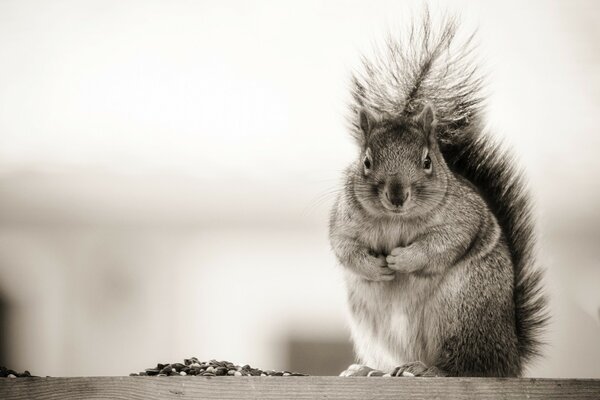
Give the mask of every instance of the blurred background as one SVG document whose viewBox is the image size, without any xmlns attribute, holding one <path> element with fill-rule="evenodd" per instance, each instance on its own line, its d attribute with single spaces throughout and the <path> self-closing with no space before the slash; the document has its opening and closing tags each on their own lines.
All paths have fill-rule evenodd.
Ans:
<svg viewBox="0 0 600 400">
<path fill-rule="evenodd" d="M 191 356 L 221 359 L 266 369 L 288 369 L 314 374 L 338 374 L 352 359 L 341 275 L 327 240 L 327 219 L 343 168 L 354 159 L 356 150 L 344 127 L 350 74 L 360 57 L 389 32 L 399 31 L 425 4 L 419 1 L 292 1 L 1 0 L 0 7 L 0 364 L 39 375 L 124 375 L 163 362 L 175 362 Z M 489 77 L 489 121 L 493 131 L 514 148 L 530 178 L 540 224 L 540 262 L 545 267 L 553 321 L 547 333 L 546 357 L 529 368 L 531 377 L 600 377 L 600 138 L 597 121 L 600 104 L 600 3 L 593 1 L 428 2 L 434 15 L 442 9 L 461 16 L 465 31 L 479 28 L 480 57 Z"/>
</svg>

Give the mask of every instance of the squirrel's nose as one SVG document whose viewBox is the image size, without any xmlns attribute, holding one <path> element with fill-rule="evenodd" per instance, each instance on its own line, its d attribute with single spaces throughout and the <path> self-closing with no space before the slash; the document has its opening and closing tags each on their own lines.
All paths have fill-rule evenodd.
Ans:
<svg viewBox="0 0 600 400">
<path fill-rule="evenodd" d="M 385 195 L 388 200 L 393 205 L 397 207 L 402 207 L 410 198 L 410 188 L 404 188 L 399 185 L 390 185 L 385 191 Z"/>
</svg>

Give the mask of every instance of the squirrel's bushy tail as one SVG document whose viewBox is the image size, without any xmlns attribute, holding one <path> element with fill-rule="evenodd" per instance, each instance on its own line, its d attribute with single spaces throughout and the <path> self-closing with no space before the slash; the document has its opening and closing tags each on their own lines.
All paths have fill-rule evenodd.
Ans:
<svg viewBox="0 0 600 400">
<path fill-rule="evenodd" d="M 535 267 L 534 226 L 531 214 L 531 203 L 522 174 L 515 166 L 515 162 L 506 150 L 483 132 L 481 91 L 483 82 L 472 59 L 472 35 L 460 43 L 456 39 L 456 21 L 447 17 L 435 31 L 427 11 L 421 26 L 411 28 L 407 36 L 397 40 L 389 38 L 384 49 L 371 59 L 363 58 L 363 72 L 354 76 L 352 81 L 351 122 L 355 139 L 362 143 L 363 138 L 356 117 L 359 108 L 365 107 L 383 116 L 398 117 L 416 116 L 427 102 L 434 104 L 438 126 L 440 147 L 450 168 L 466 178 L 476 186 L 494 213 L 507 239 L 514 266 L 514 296 L 517 338 L 520 358 L 524 362 L 539 354 L 541 331 L 547 320 L 546 302 L 541 289 L 541 271 Z"/>
</svg>

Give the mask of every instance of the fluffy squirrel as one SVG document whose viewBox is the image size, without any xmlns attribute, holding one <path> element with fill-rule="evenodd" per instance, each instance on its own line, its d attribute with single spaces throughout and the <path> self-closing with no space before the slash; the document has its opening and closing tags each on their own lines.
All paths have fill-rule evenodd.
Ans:
<svg viewBox="0 0 600 400">
<path fill-rule="evenodd" d="M 359 159 L 345 170 L 343 187 L 332 210 L 330 221 L 330 241 L 336 257 L 343 266 L 354 346 L 359 361 L 341 375 L 444 376 L 521 376 L 526 362 L 539 354 L 541 341 L 539 335 L 548 318 L 545 299 L 541 287 L 541 273 L 534 260 L 534 226 L 531 215 L 531 205 L 522 175 L 507 152 L 487 135 L 483 127 L 482 80 L 472 60 L 472 36 L 461 44 L 457 43 L 457 22 L 447 18 L 435 33 L 428 14 L 422 25 L 412 30 L 405 40 L 388 40 L 384 50 L 370 60 L 363 59 L 364 72 L 352 76 L 351 131 L 359 146 Z"/>
</svg>

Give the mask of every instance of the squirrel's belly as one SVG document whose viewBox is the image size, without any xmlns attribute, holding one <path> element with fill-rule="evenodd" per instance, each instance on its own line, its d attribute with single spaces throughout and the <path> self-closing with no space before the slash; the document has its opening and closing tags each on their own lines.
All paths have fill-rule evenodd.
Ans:
<svg viewBox="0 0 600 400">
<path fill-rule="evenodd" d="M 392 282 L 382 283 L 361 281 L 352 283 L 352 287 L 349 298 L 351 329 L 356 352 L 361 362 L 371 367 L 386 371 L 408 362 L 415 361 L 429 362 L 434 356 L 426 353 L 427 346 L 423 343 L 424 335 L 418 331 L 424 328 L 423 313 L 419 312 L 413 305 L 409 307 L 411 286 L 407 279 L 400 279 Z"/>
</svg>

